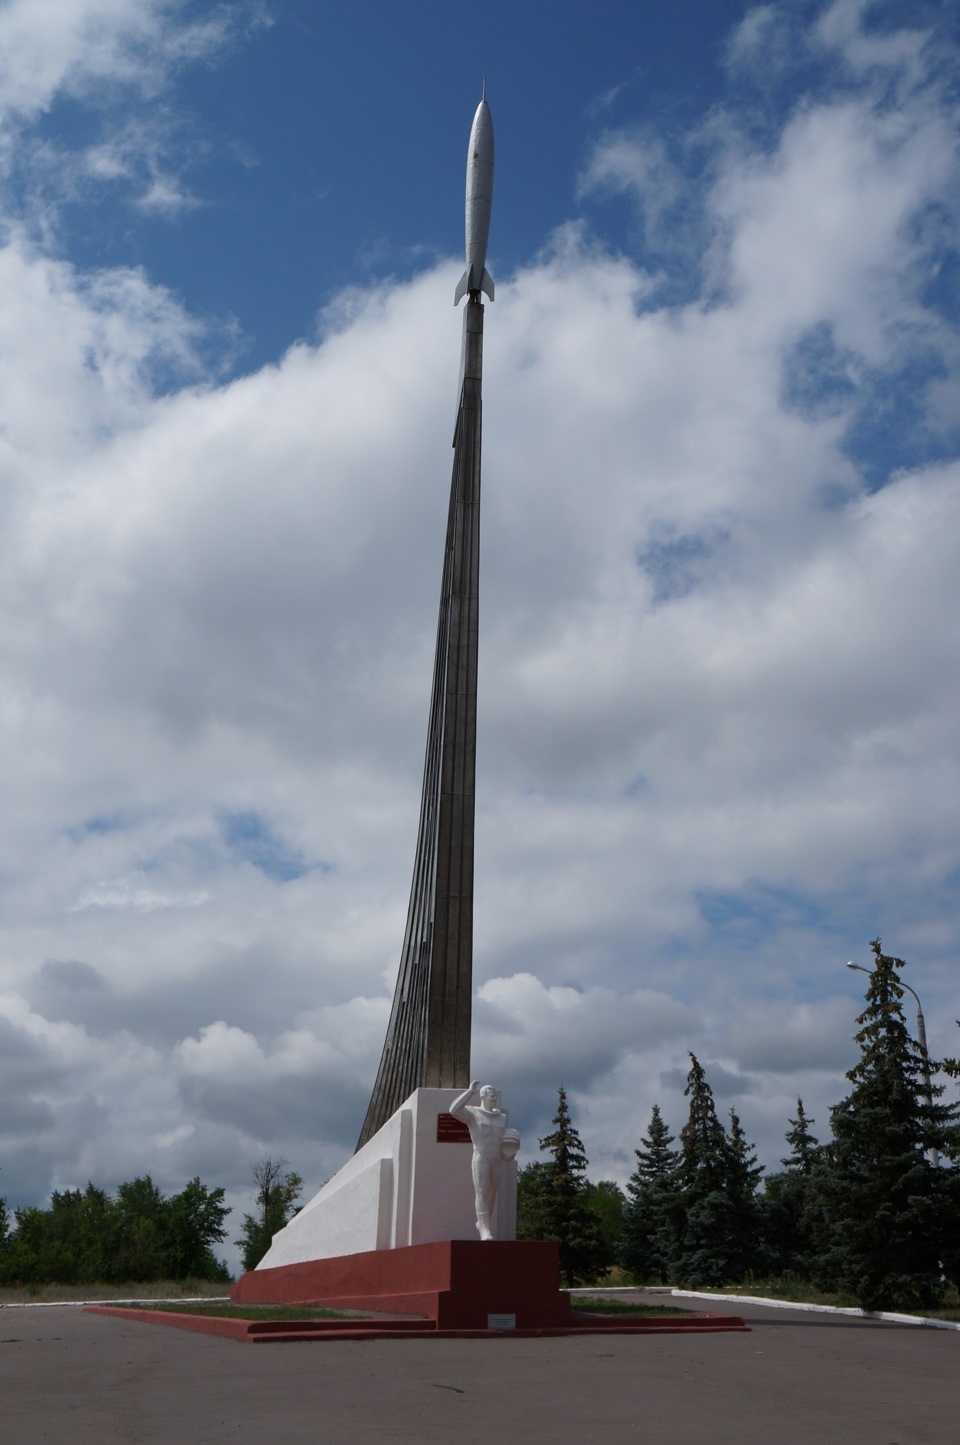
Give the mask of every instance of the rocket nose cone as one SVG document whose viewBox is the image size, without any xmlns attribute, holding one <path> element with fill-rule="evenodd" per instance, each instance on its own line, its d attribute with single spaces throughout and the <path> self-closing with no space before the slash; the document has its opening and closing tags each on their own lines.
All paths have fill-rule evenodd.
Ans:
<svg viewBox="0 0 960 1445">
<path fill-rule="evenodd" d="M 469 151 L 471 155 L 492 162 L 494 150 L 494 140 L 492 119 L 489 107 L 486 101 L 481 101 L 476 111 L 470 132 Z"/>
</svg>

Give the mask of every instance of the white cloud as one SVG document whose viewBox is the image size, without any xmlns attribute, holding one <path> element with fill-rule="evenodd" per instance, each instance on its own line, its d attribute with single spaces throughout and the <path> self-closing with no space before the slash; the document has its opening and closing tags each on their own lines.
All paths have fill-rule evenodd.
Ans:
<svg viewBox="0 0 960 1445">
<path fill-rule="evenodd" d="M 760 78 L 772 74 L 777 75 L 789 64 L 796 41 L 796 28 L 786 7 L 770 4 L 752 6 L 737 27 L 731 32 L 726 49 L 726 62 L 734 73 L 746 71 Z"/>
<path fill-rule="evenodd" d="M 772 334 L 780 340 L 822 321 L 830 326 L 840 347 L 849 347 L 867 365 L 886 365 L 895 351 L 924 341 L 935 342 L 936 319 L 921 309 L 910 293 L 923 274 L 922 236 L 916 235 L 915 218 L 931 198 L 950 195 L 956 173 L 954 136 L 944 117 L 919 106 L 915 111 L 886 112 L 852 100 L 803 111 L 788 125 L 775 155 L 731 163 L 716 190 L 714 205 L 721 227 L 729 236 L 729 281 L 742 295 L 741 324 L 754 330 L 760 344 Z"/>
<path fill-rule="evenodd" d="M 678 211 L 689 195 L 689 185 L 678 163 L 673 160 L 663 139 L 656 134 L 622 133 L 609 134 L 596 148 L 580 180 L 578 189 L 581 197 L 597 193 L 628 194 L 642 212 L 647 242 L 653 247 L 667 243 L 676 251 L 679 239 Z"/>
<path fill-rule="evenodd" d="M 102 882 L 84 891 L 75 904 L 70 905 L 69 912 L 92 908 L 115 909 L 148 912 L 171 908 L 194 908 L 203 906 L 210 898 L 210 894 L 203 890 L 181 894 L 156 891 L 148 886 L 143 886 L 144 874 L 130 878 L 126 877 Z"/>
<path fill-rule="evenodd" d="M 95 183 L 122 187 L 127 200 L 144 214 L 171 217 L 200 204 L 183 176 L 206 146 L 201 136 L 180 117 L 175 117 L 162 98 L 165 89 L 186 67 L 211 63 L 238 39 L 272 24 L 266 8 L 257 0 L 212 5 L 201 19 L 187 19 L 183 0 L 7 0 L 0 10 L 0 177 L 8 182 L 4 205 L 12 210 L 19 187 L 16 218 L 50 247 L 63 242 L 61 209 L 66 201 L 78 202 Z M 38 134 L 35 126 L 65 98 L 82 102 L 97 122 L 96 138 L 79 141 L 66 133 Z"/>
<path fill-rule="evenodd" d="M 201 21 L 183 24 L 181 0 L 7 0 L 0 15 L 0 111 L 31 119 L 45 109 L 60 89 L 83 96 L 104 85 L 136 85 L 148 93 L 157 89 L 171 67 L 201 59 L 218 51 L 236 28 L 257 15 L 255 7 L 218 5 Z"/>
<path fill-rule="evenodd" d="M 815 38 L 825 47 L 838 53 L 854 74 L 862 75 L 877 71 L 895 75 L 900 83 L 901 94 L 926 79 L 922 53 L 930 37 L 926 32 L 900 27 L 886 34 L 868 28 L 870 0 L 835 0 L 819 17 L 814 30 Z"/>
<path fill-rule="evenodd" d="M 478 989 L 475 1006 L 474 1052 L 492 1078 L 509 1077 L 515 1084 L 550 1088 L 560 1079 L 573 1087 L 587 1083 L 613 1066 L 622 1054 L 683 1037 L 700 1027 L 694 1012 L 666 995 L 642 988 L 625 995 L 606 988 L 546 986 L 530 972 L 486 980 Z"/>
</svg>

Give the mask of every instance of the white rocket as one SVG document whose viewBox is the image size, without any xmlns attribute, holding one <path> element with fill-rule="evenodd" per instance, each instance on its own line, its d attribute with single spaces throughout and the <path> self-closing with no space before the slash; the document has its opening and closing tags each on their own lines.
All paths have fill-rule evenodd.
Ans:
<svg viewBox="0 0 960 1445">
<path fill-rule="evenodd" d="M 485 97 L 485 79 L 482 97 L 474 117 L 469 140 L 466 177 L 465 220 L 465 246 L 466 268 L 455 293 L 455 306 L 468 292 L 474 300 L 482 290 L 492 302 L 494 298 L 494 283 L 485 266 L 491 212 L 494 168 L 494 141 L 492 119 Z"/>
</svg>

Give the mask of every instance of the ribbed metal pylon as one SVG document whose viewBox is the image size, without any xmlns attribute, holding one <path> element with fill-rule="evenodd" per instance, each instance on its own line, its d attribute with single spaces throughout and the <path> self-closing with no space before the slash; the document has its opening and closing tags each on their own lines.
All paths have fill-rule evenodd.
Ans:
<svg viewBox="0 0 960 1445">
<path fill-rule="evenodd" d="M 462 384 L 454 441 L 454 458 L 418 838 L 405 936 L 392 1010 L 377 1078 L 357 1148 L 362 1147 L 417 1087 L 466 1087 L 470 1081 L 477 669 L 483 307 L 473 292 L 465 309 Z"/>
</svg>

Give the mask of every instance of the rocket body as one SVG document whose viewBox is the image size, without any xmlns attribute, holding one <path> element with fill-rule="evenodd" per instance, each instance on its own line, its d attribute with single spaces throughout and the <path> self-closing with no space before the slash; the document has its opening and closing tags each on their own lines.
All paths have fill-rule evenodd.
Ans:
<svg viewBox="0 0 960 1445">
<path fill-rule="evenodd" d="M 494 297 L 494 283 L 485 266 L 491 214 L 494 167 L 494 141 L 492 120 L 489 107 L 484 97 L 479 104 L 474 117 L 468 147 L 465 206 L 465 250 L 466 268 L 455 293 L 455 306 L 467 293 L 474 297 L 482 291 L 493 301 Z"/>
</svg>

